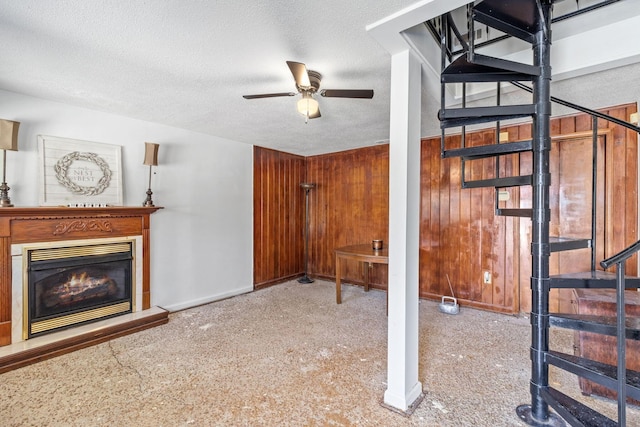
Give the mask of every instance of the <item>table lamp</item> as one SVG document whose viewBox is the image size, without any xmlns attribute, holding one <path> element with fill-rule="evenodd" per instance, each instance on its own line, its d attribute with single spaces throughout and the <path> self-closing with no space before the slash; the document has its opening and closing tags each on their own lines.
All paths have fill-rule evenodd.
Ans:
<svg viewBox="0 0 640 427">
<path fill-rule="evenodd" d="M 3 174 L 2 183 L 0 186 L 0 207 L 12 207 L 12 205 L 8 193 L 10 188 L 6 182 L 6 150 L 17 151 L 18 149 L 18 140 L 17 142 L 18 131 L 20 123 L 18 122 L 8 120 L 0 119 L 0 148 L 3 153 Z"/>
<path fill-rule="evenodd" d="M 153 207 L 151 184 L 152 167 L 158 165 L 158 160 L 157 160 L 159 144 L 147 142 L 145 142 L 145 154 L 143 164 L 149 166 L 149 180 L 146 200 L 143 202 L 143 206 L 148 207 Z"/>
</svg>

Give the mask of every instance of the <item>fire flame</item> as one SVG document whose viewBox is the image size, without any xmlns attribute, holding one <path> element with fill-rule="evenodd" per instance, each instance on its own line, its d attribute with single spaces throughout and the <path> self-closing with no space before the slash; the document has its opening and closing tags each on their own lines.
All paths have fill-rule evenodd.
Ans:
<svg viewBox="0 0 640 427">
<path fill-rule="evenodd" d="M 86 271 L 79 274 L 73 273 L 69 279 L 63 285 L 66 291 L 76 290 L 79 288 L 86 288 L 89 283 L 89 276 Z"/>
</svg>

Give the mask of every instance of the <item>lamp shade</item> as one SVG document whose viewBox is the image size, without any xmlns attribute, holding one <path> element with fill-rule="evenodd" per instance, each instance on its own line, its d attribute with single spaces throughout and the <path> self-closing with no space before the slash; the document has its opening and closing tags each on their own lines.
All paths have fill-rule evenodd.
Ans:
<svg viewBox="0 0 640 427">
<path fill-rule="evenodd" d="M 145 153 L 144 160 L 143 164 L 145 165 L 158 166 L 158 161 L 157 159 L 158 155 L 158 150 L 159 144 L 155 143 L 145 142 Z"/>
<path fill-rule="evenodd" d="M 299 113 L 308 117 L 313 117 L 317 115 L 319 110 L 319 105 L 317 101 L 308 93 L 304 93 L 302 98 L 297 102 L 297 109 Z"/>
<path fill-rule="evenodd" d="M 18 122 L 8 120 L 0 119 L 0 149 L 5 150 L 18 151 L 18 131 L 20 123 Z"/>
</svg>

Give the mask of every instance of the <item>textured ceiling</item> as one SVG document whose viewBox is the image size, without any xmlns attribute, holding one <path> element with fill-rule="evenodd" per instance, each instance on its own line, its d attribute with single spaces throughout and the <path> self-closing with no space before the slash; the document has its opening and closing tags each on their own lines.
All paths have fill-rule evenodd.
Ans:
<svg viewBox="0 0 640 427">
<path fill-rule="evenodd" d="M 285 1 L 281 0 L 49 0 L 0 0 L 0 36 L 4 47 L 0 67 L 0 89 L 191 130 L 244 143 L 249 143 L 297 154 L 310 155 L 367 146 L 389 138 L 389 100 L 390 56 L 364 28 L 413 4 L 416 0 L 389 0 L 374 2 L 366 0 Z M 323 75 L 321 89 L 375 89 L 373 100 L 329 98 L 319 98 L 322 117 L 306 123 L 294 107 L 298 97 L 287 97 L 247 100 L 241 97 L 245 94 L 296 91 L 293 79 L 286 64 L 287 60 L 302 62 Z M 423 109 L 433 120 L 423 122 L 423 130 L 437 129 L 435 98 L 430 96 Z"/>
<path fill-rule="evenodd" d="M 365 26 L 400 10 L 415 0 L 387 0 L 383 2 L 328 0 L 323 1 L 243 0 L 153 0 L 75 0 L 55 1 L 33 0 L 1 0 L 0 5 L 0 36 L 5 47 L 0 64 L 0 88 L 33 96 L 177 127 L 294 153 L 309 154 L 335 151 L 372 144 L 388 137 L 390 57 L 366 31 Z M 285 60 L 299 61 L 324 75 L 321 88 L 373 88 L 376 94 L 372 100 L 319 98 L 322 118 L 306 122 L 295 108 L 297 97 L 244 100 L 242 94 L 297 91 Z"/>
</svg>

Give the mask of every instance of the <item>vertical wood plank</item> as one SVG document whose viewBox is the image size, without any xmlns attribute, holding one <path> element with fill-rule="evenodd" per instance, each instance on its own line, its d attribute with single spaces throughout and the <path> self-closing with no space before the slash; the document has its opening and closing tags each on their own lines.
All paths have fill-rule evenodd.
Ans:
<svg viewBox="0 0 640 427">
<path fill-rule="evenodd" d="M 305 179 L 305 158 L 260 147 L 254 147 L 254 287 L 259 288 L 302 274 L 304 267 L 304 191 L 299 185 Z"/>
<path fill-rule="evenodd" d="M 143 310 L 149 309 L 151 306 L 151 294 L 150 290 L 151 278 L 151 274 L 150 231 L 148 226 L 142 230 L 143 271 L 142 278 L 143 281 L 142 286 L 142 306 Z"/>
<path fill-rule="evenodd" d="M 371 147 L 310 157 L 306 158 L 307 175 L 315 178 L 317 185 L 316 197 L 320 205 L 314 211 L 310 226 L 316 231 L 310 245 L 314 260 L 321 260 L 310 273 L 320 277 L 335 278 L 335 263 L 334 248 L 352 244 L 367 243 L 374 239 L 381 239 L 388 243 L 388 186 L 389 162 L 388 145 L 377 145 Z M 363 272 L 361 263 L 343 262 L 341 268 L 343 278 L 348 283 L 363 284 Z M 376 265 L 371 273 L 370 280 L 372 287 L 387 288 L 387 266 Z"/>
<path fill-rule="evenodd" d="M 0 236 L 0 325 L 0 346 L 11 344 L 12 290 L 11 288 L 12 278 L 10 239 L 8 236 Z M 7 233 L 9 232 L 8 227 L 8 221 L 4 221 L 7 226 Z"/>
</svg>

